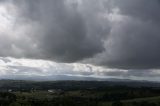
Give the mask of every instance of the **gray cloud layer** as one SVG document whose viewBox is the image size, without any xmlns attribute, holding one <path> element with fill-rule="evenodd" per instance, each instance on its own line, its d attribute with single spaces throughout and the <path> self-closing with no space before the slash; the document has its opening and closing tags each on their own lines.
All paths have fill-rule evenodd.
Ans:
<svg viewBox="0 0 160 106">
<path fill-rule="evenodd" d="M 29 1 L 18 2 L 17 6 L 18 5 L 23 5 L 19 8 L 21 9 L 22 8 L 20 16 L 21 15 L 24 19 L 25 20 L 29 20 L 31 23 L 36 21 L 39 26 L 37 27 L 41 29 L 38 33 L 33 30 L 33 32 L 36 33 L 36 37 L 34 34 L 31 38 L 37 41 L 35 41 L 42 53 L 41 58 L 50 58 L 55 59 L 59 61 L 72 62 L 86 58 L 91 57 L 96 54 L 103 51 L 104 49 L 102 40 L 102 36 L 101 38 L 103 32 L 101 28 L 101 24 L 98 25 L 96 21 L 100 21 L 95 17 L 94 11 L 83 8 L 84 10 L 82 11 L 88 10 L 88 13 L 83 14 L 78 8 L 74 2 L 74 4 L 70 4 L 70 2 L 65 0 L 49 0 L 45 1 L 43 0 L 33 1 L 29 0 Z M 89 13 L 93 16 L 88 15 L 89 11 L 93 13 Z M 108 27 L 107 29 L 106 33 L 108 31 Z M 95 8 L 97 8 L 96 5 Z M 85 4 L 88 5 L 90 4 Z"/>
<path fill-rule="evenodd" d="M 5 15 L 0 14 L 0 16 L 3 20 L 8 19 L 3 23 L 5 24 L 9 23 L 9 29 L 2 25 L 5 29 L 0 30 L 0 49 L 3 51 L 0 51 L 0 56 L 24 57 L 31 58 L 51 59 L 55 61 L 65 62 L 69 62 L 84 61 L 88 63 L 94 63 L 92 64 L 102 65 L 114 68 L 133 69 L 143 69 L 160 68 L 160 48 L 160 16 L 159 12 L 160 8 L 160 0 L 145 1 L 147 0 L 75 0 L 7 0 L 1 0 L 0 5 L 2 7 L 6 6 L 5 7 L 5 12 L 3 8 L 0 7 L 0 11 Z"/>
<path fill-rule="evenodd" d="M 67 64 L 69 63 L 58 63 L 51 61 L 40 60 L 26 59 L 20 59 L 0 57 L 0 79 L 12 79 L 39 80 L 109 80 L 109 78 L 131 79 L 138 80 L 143 80 L 158 81 L 160 80 L 159 75 L 160 77 L 159 69 L 155 70 L 154 69 L 150 70 L 131 70 L 117 69 L 113 69 L 101 67 L 96 66 L 88 64 L 73 63 Z"/>
</svg>

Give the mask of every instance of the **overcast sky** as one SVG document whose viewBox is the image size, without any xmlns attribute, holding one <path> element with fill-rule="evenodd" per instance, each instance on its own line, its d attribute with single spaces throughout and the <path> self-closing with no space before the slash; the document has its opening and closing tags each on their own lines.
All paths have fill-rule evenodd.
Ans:
<svg viewBox="0 0 160 106">
<path fill-rule="evenodd" d="M 160 0 L 0 0 L 0 78 L 9 78 L 14 79 L 21 78 L 30 79 L 28 78 L 56 79 L 60 80 L 61 76 L 68 76 L 71 78 L 76 80 L 80 77 L 84 78 L 88 77 L 101 78 L 121 78 L 145 80 L 153 80 L 160 81 L 160 16 L 159 12 L 160 10 Z"/>
</svg>

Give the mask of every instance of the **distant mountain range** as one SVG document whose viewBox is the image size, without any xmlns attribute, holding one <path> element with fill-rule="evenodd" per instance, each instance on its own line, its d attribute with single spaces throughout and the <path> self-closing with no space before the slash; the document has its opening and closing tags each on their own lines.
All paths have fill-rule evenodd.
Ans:
<svg viewBox="0 0 160 106">
<path fill-rule="evenodd" d="M 15 75 L 9 76 L 11 75 L 7 76 L 0 77 L 0 79 L 4 79 L 17 80 L 24 80 L 39 81 L 62 81 L 67 80 L 67 81 L 71 80 L 72 82 L 72 80 L 77 81 L 113 81 L 117 82 L 115 81 L 121 81 L 123 82 L 134 81 L 130 79 L 126 79 L 110 78 L 105 78 L 95 77 L 81 76 L 63 75 L 59 75 L 43 76 L 35 76 L 19 75 Z M 141 82 L 143 82 L 143 80 L 138 80 Z M 144 81 L 146 82 L 145 79 Z"/>
</svg>

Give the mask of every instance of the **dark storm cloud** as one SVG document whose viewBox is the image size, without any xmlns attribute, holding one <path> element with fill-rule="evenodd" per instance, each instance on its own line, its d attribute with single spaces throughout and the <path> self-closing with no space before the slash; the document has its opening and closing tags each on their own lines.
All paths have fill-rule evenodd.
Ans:
<svg viewBox="0 0 160 106">
<path fill-rule="evenodd" d="M 119 9 L 120 7 L 121 12 L 119 13 L 126 15 L 136 18 L 137 18 L 141 19 L 145 21 L 149 20 L 151 21 L 155 21 L 159 22 L 160 16 L 160 14 L 158 14 L 159 8 L 160 10 L 160 0 L 154 0 L 150 1 L 142 0 L 122 0 L 124 1 L 118 0 L 114 0 L 113 2 L 115 3 L 113 3 L 116 7 L 117 5 Z"/>
<path fill-rule="evenodd" d="M 127 19 L 120 27 L 118 24 L 114 30 L 116 31 L 112 33 L 109 39 L 111 39 L 113 40 L 111 45 L 106 45 L 109 49 L 109 53 L 106 49 L 106 56 L 108 56 L 107 61 L 103 61 L 106 62 L 109 66 L 113 67 L 124 68 L 159 68 L 160 63 L 160 58 L 159 53 L 160 55 L 160 48 L 159 50 L 160 45 L 159 40 L 160 42 L 160 35 L 159 37 L 160 30 L 160 26 L 155 24 L 151 22 L 144 22 L 137 20 L 131 20 L 127 21 Z"/>
<path fill-rule="evenodd" d="M 158 0 L 147 1 L 145 0 L 115 0 L 113 4 L 118 9 L 116 14 L 118 14 L 119 18 L 123 18 L 117 22 L 113 22 L 111 32 L 109 37 L 106 41 L 106 51 L 99 56 L 97 57 L 100 58 L 99 63 L 102 64 L 106 65 L 113 68 L 136 69 L 137 69 L 160 68 L 160 48 L 159 50 L 160 44 L 160 16 L 159 12 L 160 8 L 160 1 Z"/>
<path fill-rule="evenodd" d="M 160 0 L 145 1 L 147 0 L 75 0 L 10 0 L 6 0 L 10 3 L 15 4 L 17 12 L 15 21 L 14 26 L 16 28 L 14 36 L 12 32 L 8 33 L 0 33 L 0 38 L 4 38 L 5 40 L 0 39 L 1 43 L 0 47 L 1 51 L 0 54 L 2 56 L 23 57 L 32 58 L 51 59 L 55 61 L 68 62 L 75 62 L 83 60 L 88 63 L 92 63 L 106 66 L 114 68 L 133 69 L 141 69 L 160 68 L 160 23 L 160 16 L 159 12 L 160 8 Z"/>
<path fill-rule="evenodd" d="M 87 10 L 87 13 L 82 13 L 82 11 L 78 9 L 78 1 L 77 3 L 73 3 L 66 0 L 34 0 L 36 1 L 30 0 L 23 0 L 19 2 L 15 2 L 16 5 L 20 5 L 19 10 L 20 8 L 22 19 L 19 21 L 23 20 L 31 22 L 37 22 L 40 26 L 38 27 L 42 29 L 42 30 L 38 32 L 34 32 L 38 35 L 36 36 L 32 36 L 32 39 L 37 43 L 39 51 L 40 49 L 42 54 L 42 55 L 38 57 L 48 59 L 52 59 L 63 62 L 73 62 L 94 56 L 94 55 L 103 51 L 104 51 L 103 43 L 102 40 L 102 36 L 105 37 L 104 34 L 106 35 L 109 31 L 109 26 L 107 25 L 102 29 L 101 21 L 95 17 L 93 17 L 97 15 L 96 11 L 100 11 L 101 10 L 92 11 L 94 10 L 89 10 L 87 9 L 93 8 L 99 9 L 100 7 L 98 4 L 94 6 L 90 7 L 85 7 L 83 11 L 85 12 Z M 86 2 L 85 6 L 91 6 L 90 4 Z"/>
</svg>

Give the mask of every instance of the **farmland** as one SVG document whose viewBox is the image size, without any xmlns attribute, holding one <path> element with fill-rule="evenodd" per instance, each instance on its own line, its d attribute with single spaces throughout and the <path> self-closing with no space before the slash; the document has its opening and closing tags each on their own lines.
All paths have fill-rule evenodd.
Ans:
<svg viewBox="0 0 160 106">
<path fill-rule="evenodd" d="M 122 82 L 100 81 L 50 81 L 44 82 L 38 81 L 29 81 L 3 80 L 1 81 L 0 82 L 0 100 L 1 106 L 159 106 L 160 104 L 160 90 L 159 83 L 147 82 L 137 82 L 133 81 Z"/>
</svg>

